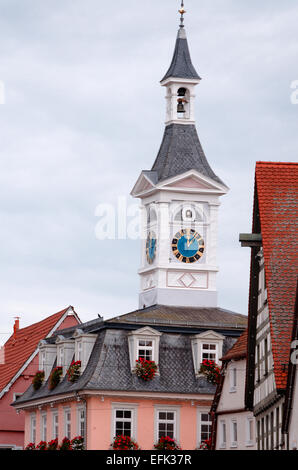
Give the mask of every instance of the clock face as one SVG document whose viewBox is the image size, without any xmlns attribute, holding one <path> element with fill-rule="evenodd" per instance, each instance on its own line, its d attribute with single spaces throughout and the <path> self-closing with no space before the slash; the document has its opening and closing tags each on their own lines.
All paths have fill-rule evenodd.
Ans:
<svg viewBox="0 0 298 470">
<path fill-rule="evenodd" d="M 157 243 L 156 236 L 154 232 L 149 232 L 146 243 L 146 254 L 147 262 L 150 264 L 152 264 L 155 258 L 156 254 L 156 249 Z"/>
<path fill-rule="evenodd" d="M 202 237 L 195 230 L 191 229 L 183 229 L 176 233 L 176 234 L 172 241 L 172 250 L 175 257 L 180 261 L 186 263 L 194 263 L 198 261 L 203 256 L 205 247 L 205 243 Z"/>
</svg>

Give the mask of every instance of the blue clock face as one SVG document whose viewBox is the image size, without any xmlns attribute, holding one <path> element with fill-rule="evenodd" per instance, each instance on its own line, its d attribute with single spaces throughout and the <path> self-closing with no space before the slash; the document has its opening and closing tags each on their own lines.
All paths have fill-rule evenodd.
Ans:
<svg viewBox="0 0 298 470">
<path fill-rule="evenodd" d="M 146 243 L 146 254 L 147 262 L 151 265 L 154 261 L 156 255 L 156 251 L 157 243 L 156 236 L 154 232 L 149 232 Z"/>
<path fill-rule="evenodd" d="M 172 241 L 172 250 L 175 257 L 180 261 L 186 263 L 194 263 L 201 259 L 204 253 L 205 248 L 205 244 L 203 238 L 195 230 L 191 229 L 184 229 L 176 233 L 176 234 Z"/>
</svg>

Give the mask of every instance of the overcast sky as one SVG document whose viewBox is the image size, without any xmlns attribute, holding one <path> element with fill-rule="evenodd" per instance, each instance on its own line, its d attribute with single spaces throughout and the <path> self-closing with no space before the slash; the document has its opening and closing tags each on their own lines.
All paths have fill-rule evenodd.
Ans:
<svg viewBox="0 0 298 470">
<path fill-rule="evenodd" d="M 5 84 L 5 104 L 0 105 L 0 185 L 1 189 L 0 208 L 1 225 L 0 238 L 0 338 L 11 332 L 14 316 L 21 315 L 21 326 L 26 326 L 73 304 L 83 321 L 91 320 L 99 313 L 108 318 L 137 308 L 139 283 L 137 273 L 140 256 L 139 241 L 98 241 L 95 236 L 96 222 L 95 209 L 99 203 L 116 203 L 118 196 L 127 196 L 130 204 L 129 194 L 142 169 L 151 169 L 163 135 L 165 111 L 164 90 L 159 84 L 171 61 L 178 25 L 178 0 L 123 1 L 83 0 L 0 0 L 0 81 Z M 239 232 L 251 231 L 251 220 L 255 162 L 260 160 L 281 161 L 297 161 L 298 145 L 298 105 L 290 104 L 291 83 L 298 78 L 298 2 L 291 0 L 211 0 L 186 0 L 186 27 L 193 63 L 203 79 L 197 90 L 196 116 L 198 132 L 207 157 L 214 171 L 230 188 L 230 193 L 222 199 L 219 229 L 219 306 L 247 315 L 249 262 L 249 250 L 239 247 Z"/>
</svg>

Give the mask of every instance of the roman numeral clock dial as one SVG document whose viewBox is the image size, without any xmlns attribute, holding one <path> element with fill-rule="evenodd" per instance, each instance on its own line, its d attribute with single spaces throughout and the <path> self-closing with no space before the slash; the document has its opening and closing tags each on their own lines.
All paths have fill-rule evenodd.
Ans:
<svg viewBox="0 0 298 470">
<path fill-rule="evenodd" d="M 172 250 L 174 255 L 180 262 L 187 263 L 194 263 L 200 260 L 204 253 L 205 247 L 205 243 L 201 235 L 192 229 L 183 229 L 176 233 L 176 234 L 172 241 Z"/>
</svg>

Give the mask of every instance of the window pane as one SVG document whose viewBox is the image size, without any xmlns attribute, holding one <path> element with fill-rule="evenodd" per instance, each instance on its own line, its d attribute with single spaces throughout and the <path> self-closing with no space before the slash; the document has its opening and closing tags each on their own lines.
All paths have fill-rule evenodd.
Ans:
<svg viewBox="0 0 298 470">
<path fill-rule="evenodd" d="M 131 411 L 126 410 L 125 412 L 124 410 L 124 418 L 126 418 L 130 419 L 131 417 Z"/>
<path fill-rule="evenodd" d="M 121 410 L 117 410 L 116 413 L 116 418 L 123 418 L 124 416 L 124 412 Z"/>
<path fill-rule="evenodd" d="M 164 412 L 160 412 L 159 415 L 159 419 L 162 420 L 166 420 L 166 413 Z"/>
<path fill-rule="evenodd" d="M 169 413 L 168 411 L 167 416 L 167 420 L 174 420 L 174 413 L 172 412 Z"/>
</svg>

